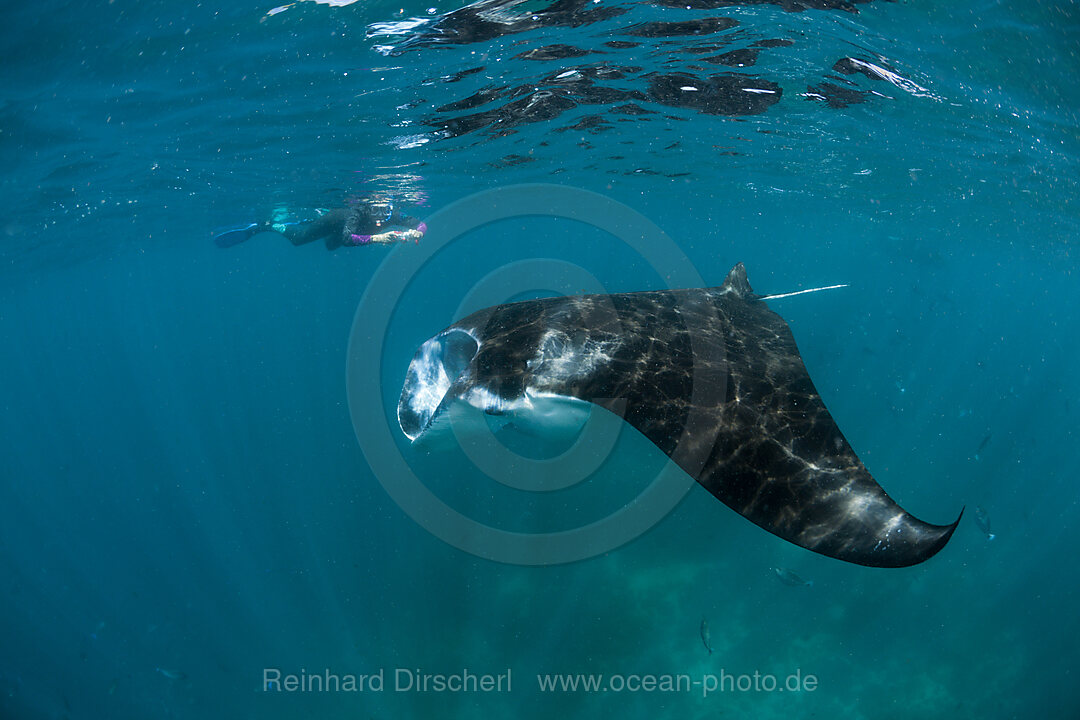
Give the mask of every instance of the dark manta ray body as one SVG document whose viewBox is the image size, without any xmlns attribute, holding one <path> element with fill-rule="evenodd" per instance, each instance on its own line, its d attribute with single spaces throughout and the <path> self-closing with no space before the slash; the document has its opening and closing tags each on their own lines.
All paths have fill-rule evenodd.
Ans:
<svg viewBox="0 0 1080 720">
<path fill-rule="evenodd" d="M 959 521 L 945 526 L 927 524 L 901 509 L 874 480 L 836 426 L 809 377 L 787 324 L 751 290 L 744 267 L 739 263 L 719 288 L 548 298 L 502 305 L 474 313 L 425 342 L 411 362 L 397 411 L 401 429 L 414 442 L 443 421 L 455 404 L 465 403 L 492 415 L 557 417 L 579 415 L 589 402 L 617 412 L 722 502 L 761 527 L 799 546 L 842 560 L 867 566 L 902 567 L 925 561 L 944 547 Z"/>
</svg>

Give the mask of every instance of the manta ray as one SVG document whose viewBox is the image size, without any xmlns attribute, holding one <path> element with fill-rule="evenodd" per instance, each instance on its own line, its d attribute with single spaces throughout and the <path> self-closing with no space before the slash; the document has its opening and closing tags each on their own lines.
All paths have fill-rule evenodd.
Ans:
<svg viewBox="0 0 1080 720">
<path fill-rule="evenodd" d="M 772 296 L 755 295 L 740 262 L 720 287 L 545 298 L 494 306 L 469 315 L 423 343 L 410 364 L 397 409 L 400 428 L 413 443 L 444 430 L 456 406 L 465 405 L 538 428 L 561 424 L 579 427 L 594 404 L 620 415 L 716 498 L 758 526 L 800 547 L 847 562 L 874 567 L 906 567 L 926 561 L 945 546 L 958 524 L 936 525 L 921 521 L 901 508 L 871 476 L 833 420 L 809 377 L 788 324 L 764 302 Z"/>
</svg>

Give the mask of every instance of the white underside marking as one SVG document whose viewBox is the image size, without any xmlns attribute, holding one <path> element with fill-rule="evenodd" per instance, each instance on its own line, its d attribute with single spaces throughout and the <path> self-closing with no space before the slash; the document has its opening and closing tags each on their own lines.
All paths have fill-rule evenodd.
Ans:
<svg viewBox="0 0 1080 720">
<path fill-rule="evenodd" d="M 508 424 L 525 434 L 551 441 L 570 441 L 581 433 L 593 409 L 593 404 L 576 398 L 555 394 L 526 392 L 526 396 L 512 400 L 502 399 L 481 388 L 474 388 L 443 406 L 419 438 L 427 447 L 439 447 L 454 443 L 455 435 L 458 441 L 489 434 Z"/>
</svg>

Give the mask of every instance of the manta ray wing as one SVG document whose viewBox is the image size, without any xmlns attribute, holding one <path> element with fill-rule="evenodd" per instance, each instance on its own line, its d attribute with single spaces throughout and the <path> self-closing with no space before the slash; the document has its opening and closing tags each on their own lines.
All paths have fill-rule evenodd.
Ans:
<svg viewBox="0 0 1080 720">
<path fill-rule="evenodd" d="M 595 403 L 617 412 L 723 503 L 769 532 L 807 549 L 845 561 L 867 566 L 900 567 L 920 563 L 937 553 L 948 541 L 960 519 L 949 525 L 933 525 L 915 518 L 894 502 L 868 472 L 838 428 L 813 385 L 786 322 L 753 293 L 741 263 L 718 288 L 548 298 L 496 306 L 469 316 L 425 342 L 410 364 L 398 409 L 399 426 L 413 442 L 422 438 L 451 404 L 462 401 L 491 414 L 528 412 L 538 398 L 569 398 Z"/>
</svg>

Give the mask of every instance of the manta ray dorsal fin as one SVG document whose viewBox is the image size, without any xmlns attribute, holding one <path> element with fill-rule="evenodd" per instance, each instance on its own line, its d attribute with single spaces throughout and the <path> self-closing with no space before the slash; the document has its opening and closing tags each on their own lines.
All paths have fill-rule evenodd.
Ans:
<svg viewBox="0 0 1080 720">
<path fill-rule="evenodd" d="M 720 290 L 721 294 L 732 294 L 738 297 L 749 299 L 755 297 L 754 293 L 748 281 L 747 273 L 744 264 L 740 262 L 735 265 L 729 272 Z"/>
</svg>

